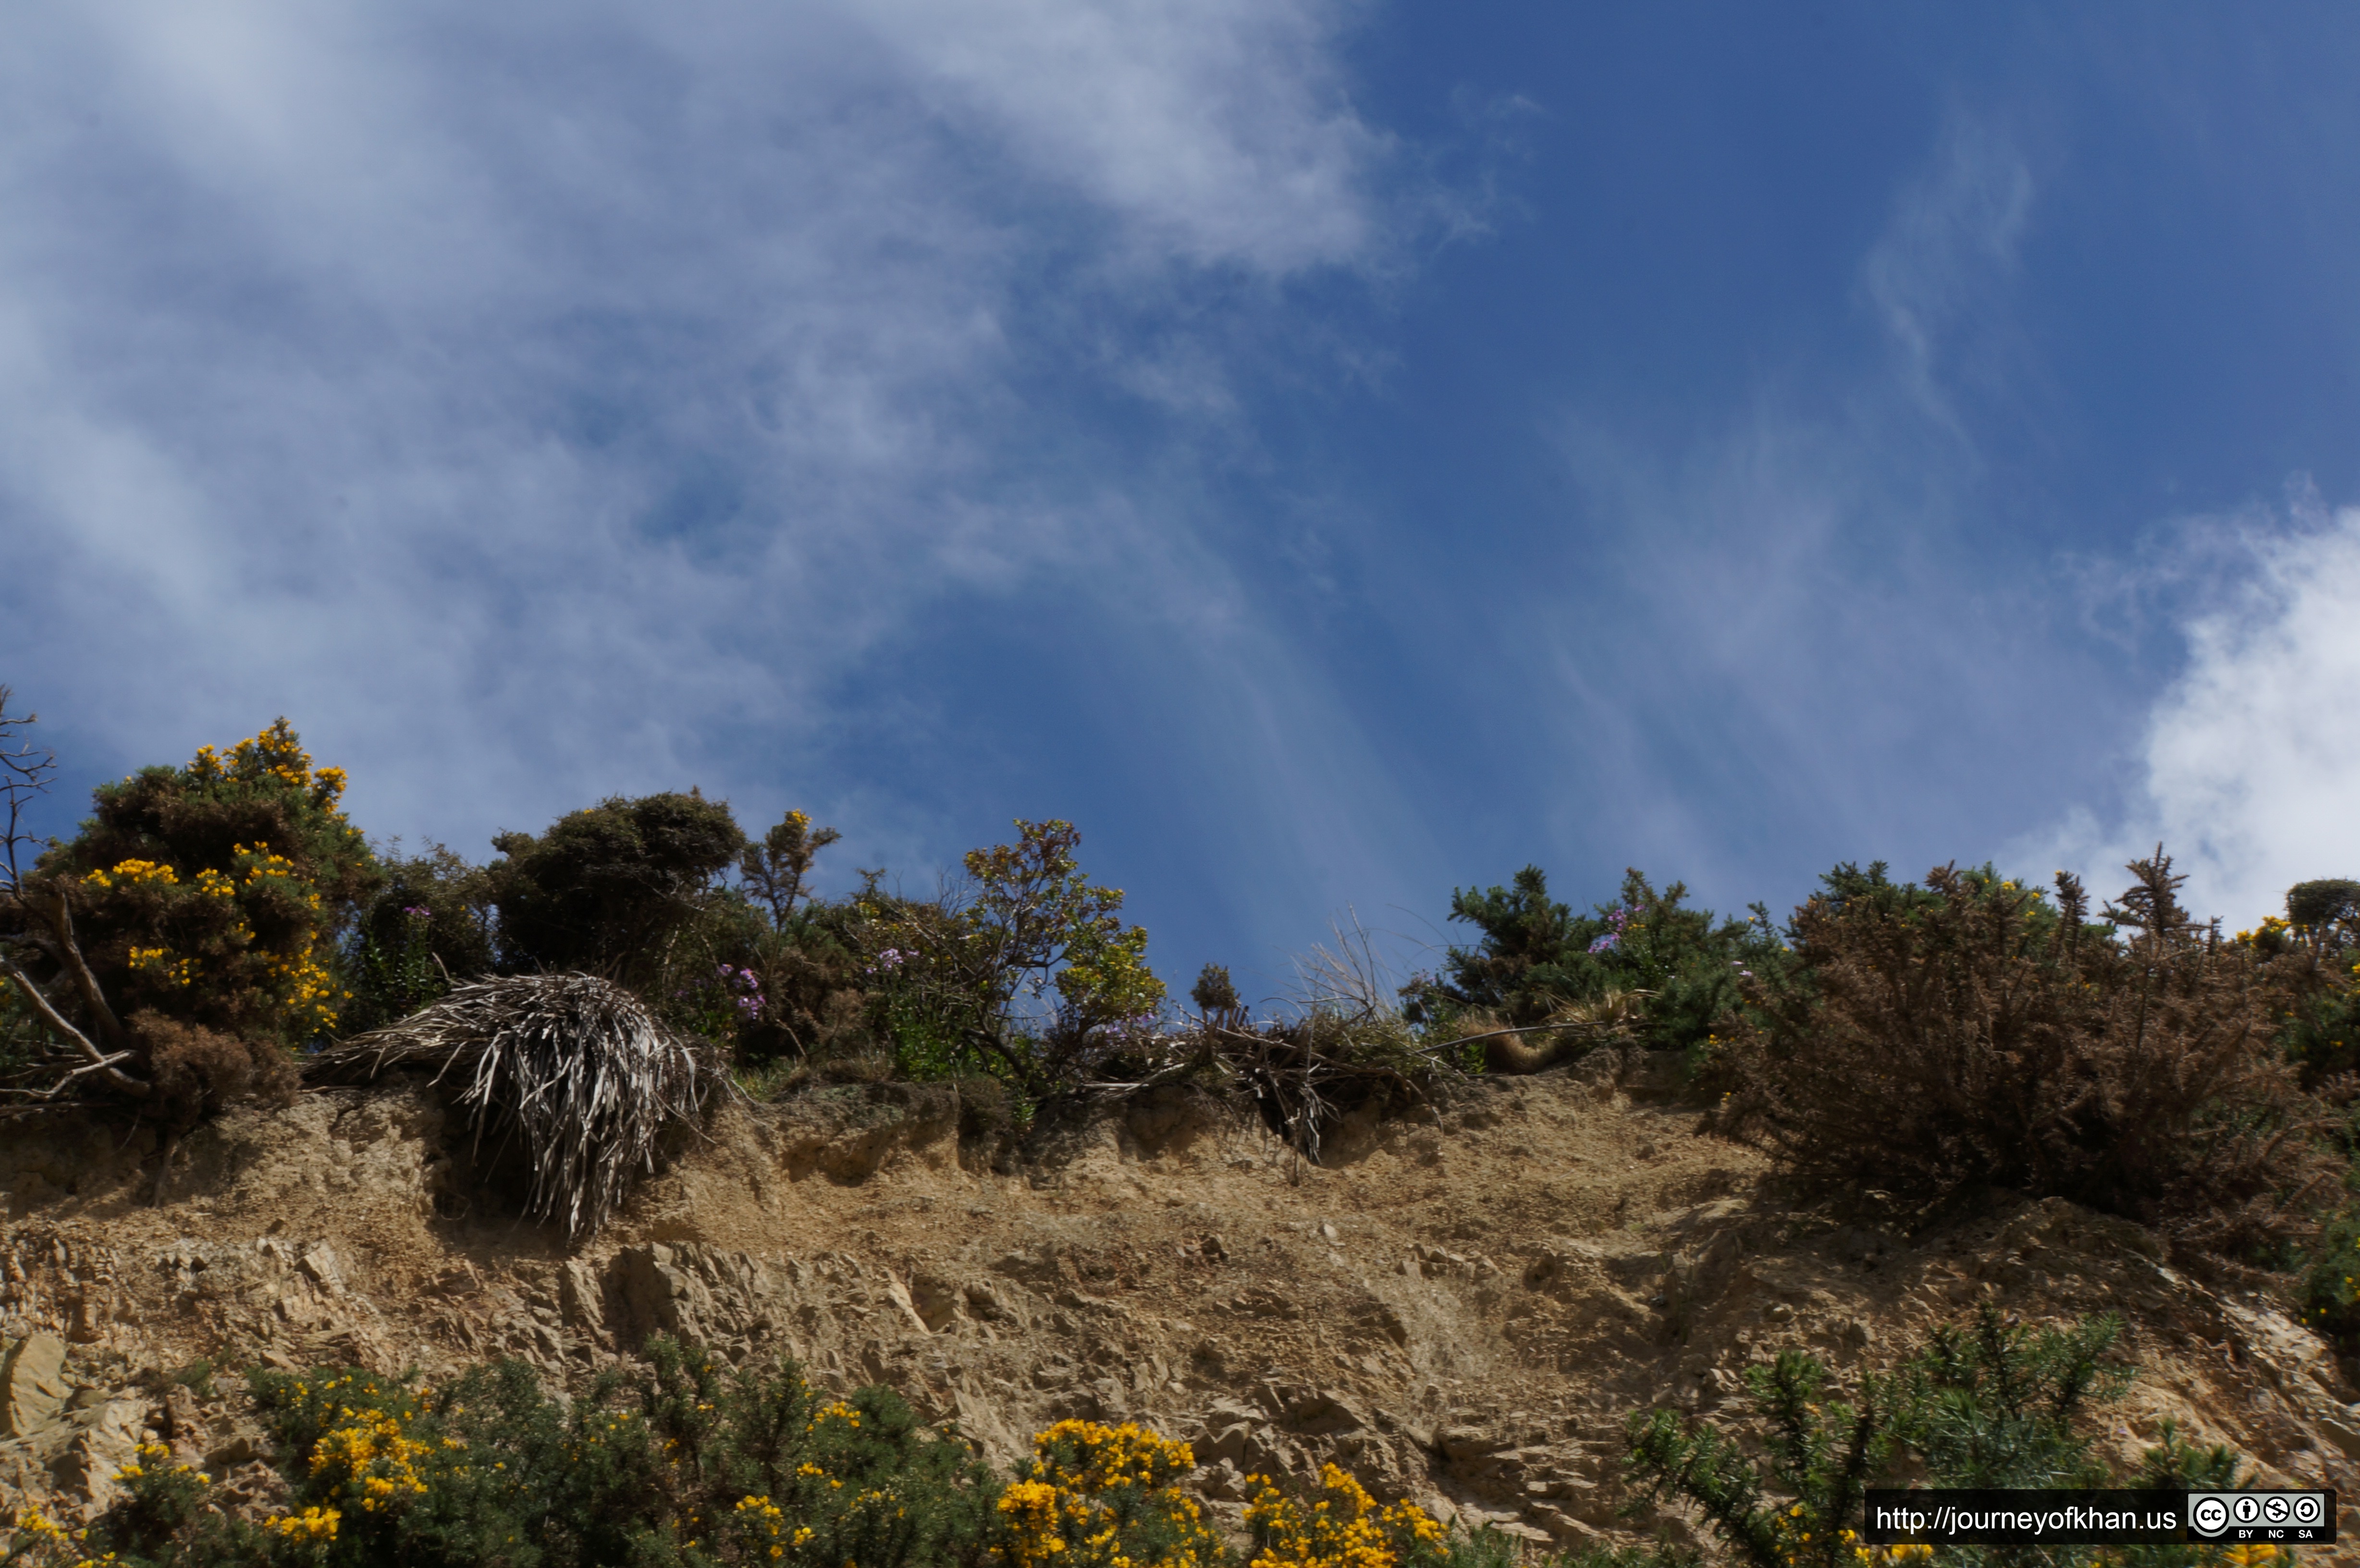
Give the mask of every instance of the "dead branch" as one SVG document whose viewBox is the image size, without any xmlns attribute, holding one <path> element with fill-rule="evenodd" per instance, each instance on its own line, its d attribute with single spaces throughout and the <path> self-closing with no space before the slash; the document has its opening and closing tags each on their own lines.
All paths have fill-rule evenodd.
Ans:
<svg viewBox="0 0 2360 1568">
<path fill-rule="evenodd" d="M 79 1049 L 88 1061 L 69 1076 L 69 1080 L 89 1072 L 99 1072 L 110 1087 L 135 1097 L 145 1097 L 152 1092 L 149 1083 L 127 1076 L 111 1064 L 133 1054 L 127 1051 L 104 1052 L 59 1011 L 50 1000 L 15 961 L 0 952 L 0 973 L 23 990 L 45 1026 Z M 48 1092 L 53 1094 L 62 1083 Z"/>
</svg>

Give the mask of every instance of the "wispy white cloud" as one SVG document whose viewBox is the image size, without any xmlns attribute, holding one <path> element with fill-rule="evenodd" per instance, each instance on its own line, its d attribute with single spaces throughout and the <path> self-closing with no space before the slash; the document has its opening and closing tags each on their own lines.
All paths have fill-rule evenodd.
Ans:
<svg viewBox="0 0 2360 1568">
<path fill-rule="evenodd" d="M 1884 227 L 1858 259 L 1857 298 L 1879 329 L 1880 348 L 1840 376 L 1774 365 L 1759 374 L 1749 399 L 1673 436 L 1622 428 L 1611 413 L 1568 417 L 1554 432 L 1584 500 L 1574 614 L 1560 603 L 1546 637 L 1561 681 L 1565 766 L 1591 786 L 1554 808 L 1561 840 L 1609 837 L 1633 857 L 1702 884 L 1721 900 L 1800 896 L 1832 860 L 1887 857 L 1912 875 L 1950 857 L 1979 858 L 2039 810 L 2036 790 L 2057 773 L 2026 767 L 2028 755 L 2070 756 L 2100 690 L 2052 625 L 2042 569 L 1976 537 L 1983 469 L 1960 387 L 1993 367 L 1983 348 L 2011 335 L 2007 282 L 2035 204 L 2028 162 L 1993 118 L 1951 114 L 1922 163 L 1898 185 Z"/>
<path fill-rule="evenodd" d="M 1964 434 L 1945 383 L 1962 370 L 1976 371 L 1967 349 L 2005 318 L 1991 308 L 1998 288 L 2012 274 L 2034 205 L 2035 180 L 2013 138 L 1994 119 L 1953 111 L 1933 159 L 1898 191 L 1890 219 L 1862 267 L 1862 289 L 1899 356 L 1903 382 L 1923 408 L 1956 434 Z"/>
<path fill-rule="evenodd" d="M 126 763 L 172 755 L 286 712 L 355 774 L 355 811 L 380 827 L 479 837 L 486 801 L 519 826 L 595 793 L 734 776 L 770 791 L 803 784 L 759 769 L 825 723 L 827 687 L 945 594 L 1005 592 L 1185 520 L 1043 442 L 1026 343 L 1051 268 L 1081 267 L 1088 289 L 1052 303 L 1105 335 L 1161 307 L 1176 277 L 1210 267 L 1267 283 L 1379 257 L 1389 240 L 1384 137 L 1353 111 L 1334 53 L 1350 12 L 1325 0 L 1187 6 L 1016 0 L 993 5 L 352 5 L 236 0 L 196 13 L 153 0 L 101 0 L 17 20 L 0 87 L 0 515 L 15 601 L 1 647 L 14 684 Z M 1219 320 L 1159 324 L 1166 371 L 1146 376 L 1166 409 L 1219 411 Z M 1215 575 L 1159 583 L 1164 599 L 1220 596 Z"/>
<path fill-rule="evenodd" d="M 1000 130 L 1032 165 L 1138 223 L 1153 251 L 1272 272 L 1365 260 L 1378 223 L 1365 199 L 1365 177 L 1390 140 L 1354 114 L 1332 46 L 1352 8 L 1332 0 L 1272 5 L 1252 0 L 1164 0 L 1131 3 L 1016 0 L 990 8 L 938 0 L 883 0 L 850 8 L 945 92 L 934 100 Z"/>
</svg>

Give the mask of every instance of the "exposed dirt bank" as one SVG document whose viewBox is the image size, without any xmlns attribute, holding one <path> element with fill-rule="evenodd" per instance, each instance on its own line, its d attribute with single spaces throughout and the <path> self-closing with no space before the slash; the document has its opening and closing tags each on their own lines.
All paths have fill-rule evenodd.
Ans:
<svg viewBox="0 0 2360 1568">
<path fill-rule="evenodd" d="M 96 1126 L 13 1127 L 1 1135 L 0 1486 L 79 1510 L 104 1497 L 113 1467 L 148 1429 L 268 1494 L 235 1377 L 208 1403 L 165 1377 L 202 1356 L 226 1367 L 354 1360 L 388 1370 L 517 1355 L 569 1381 L 661 1328 L 745 1356 L 791 1354 L 836 1385 L 884 1381 L 1007 1458 L 1060 1417 L 1134 1418 L 1196 1443 L 1205 1493 L 1233 1514 L 1245 1472 L 1342 1462 L 1378 1492 L 1557 1544 L 1633 1528 L 1616 1515 L 1622 1420 L 1636 1405 L 1719 1406 L 1748 1359 L 1795 1343 L 1844 1367 L 1876 1365 L 1987 1296 L 2032 1319 L 2116 1309 L 2143 1371 L 2111 1434 L 2132 1454 L 2170 1416 L 2199 1439 L 2229 1442 L 2264 1465 L 2267 1483 L 2359 1486 L 2360 1421 L 2335 1359 L 2261 1289 L 2175 1270 L 2147 1231 L 2060 1203 L 2027 1203 L 1915 1240 L 1782 1209 L 1754 1152 L 1697 1134 L 1698 1112 L 1650 1093 L 1661 1065 L 1640 1061 L 1470 1083 L 1428 1119 L 1347 1127 L 1322 1168 L 1300 1164 L 1254 1124 L 1176 1094 L 1141 1102 L 1064 1135 L 1033 1164 L 961 1133 L 950 1091 L 848 1084 L 777 1106 L 726 1108 L 594 1243 L 570 1250 L 555 1230 L 520 1222 L 499 1161 L 478 1161 L 422 1085 L 305 1094 L 290 1110 L 232 1114 L 162 1154 L 144 1135 L 121 1147 Z"/>
</svg>

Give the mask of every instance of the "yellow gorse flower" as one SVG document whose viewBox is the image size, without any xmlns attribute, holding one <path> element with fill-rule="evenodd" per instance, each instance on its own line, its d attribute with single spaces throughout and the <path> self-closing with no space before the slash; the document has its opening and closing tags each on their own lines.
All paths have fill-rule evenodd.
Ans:
<svg viewBox="0 0 2360 1568">
<path fill-rule="evenodd" d="M 432 1452 L 431 1443 L 407 1436 L 403 1417 L 380 1410 L 356 1410 L 345 1405 L 339 1408 L 338 1418 L 344 1422 L 323 1434 L 314 1447 L 310 1463 L 311 1474 L 342 1488 L 365 1510 L 371 1512 L 427 1492 L 429 1487 L 417 1470 L 417 1462 Z"/>
<path fill-rule="evenodd" d="M 1353 1476 L 1331 1464 L 1322 1467 L 1320 1489 L 1313 1500 L 1291 1497 L 1267 1477 L 1256 1476 L 1259 1491 L 1245 1513 L 1262 1542 L 1249 1568 L 1397 1568 L 1404 1548 L 1415 1543 L 1440 1545 L 1448 1536 L 1442 1525 L 1406 1501 L 1381 1508 Z"/>
<path fill-rule="evenodd" d="M 188 776 L 200 782 L 258 782 L 268 779 L 309 792 L 316 802 L 334 813 L 348 779 L 344 769 L 333 767 L 313 769 L 310 754 L 302 749 L 289 721 L 282 716 L 262 732 L 233 746 L 225 760 L 214 746 L 202 746 L 187 767 Z"/>
<path fill-rule="evenodd" d="M 300 1514 L 281 1516 L 266 1520 L 266 1528 L 290 1540 L 303 1541 L 326 1541 L 336 1538 L 342 1515 L 340 1510 L 313 1505 L 305 1508 Z"/>
<path fill-rule="evenodd" d="M 1191 1449 L 1131 1422 L 1116 1426 L 1070 1420 L 1039 1432 L 1028 1474 L 1004 1491 L 997 1507 L 1010 1527 L 1010 1541 L 1000 1556 L 1015 1568 L 1210 1568 L 1223 1557 L 1219 1539 L 1205 1520 L 1199 1504 L 1173 1485 L 1196 1466 Z"/>
<path fill-rule="evenodd" d="M 148 886 L 170 887 L 179 885 L 179 877 L 170 866 L 138 858 L 126 858 L 109 868 L 90 872 L 82 880 L 85 887 L 104 891 L 118 890 Z"/>
</svg>

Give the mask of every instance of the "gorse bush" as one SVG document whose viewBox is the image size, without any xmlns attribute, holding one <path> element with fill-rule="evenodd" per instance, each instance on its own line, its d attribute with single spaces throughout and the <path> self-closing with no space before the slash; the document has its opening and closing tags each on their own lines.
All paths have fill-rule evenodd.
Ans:
<svg viewBox="0 0 2360 1568">
<path fill-rule="evenodd" d="M 2356 1084 L 2348 1076 L 2360 1072 L 2360 884 L 2342 878 L 2299 883 L 2286 895 L 2287 918 L 2267 917 L 2254 930 L 2238 932 L 2236 942 L 2267 961 L 2294 995 L 2279 1033 L 2289 1058 L 2299 1065 L 2307 1086 L 2328 1091 L 2338 1101 L 2350 1101 Z"/>
<path fill-rule="evenodd" d="M 1652 1049 L 1685 1049 L 1703 1042 L 1741 997 L 1741 986 L 1754 972 L 1779 963 L 1781 947 L 1765 912 L 1746 920 L 1718 920 L 1710 912 L 1686 907 L 1686 887 L 1676 882 L 1660 892 L 1636 869 L 1627 873 L 1617 900 L 1581 915 L 1550 898 L 1543 870 L 1528 866 L 1506 887 L 1454 891 L 1450 919 L 1473 925 L 1482 935 L 1476 946 L 1450 948 L 1439 975 L 1414 980 L 1403 994 L 1411 1021 L 1448 1029 L 1460 1013 L 1480 1012 L 1519 1027 L 1539 1026 L 1571 1004 L 1591 1003 L 1621 994 L 1643 1000 L 1628 1026 L 1633 1040 Z"/>
<path fill-rule="evenodd" d="M 2312 1249 L 2301 1277 L 2304 1323 L 2350 1355 L 2360 1348 L 2360 1212 L 2348 1206 L 2327 1223 Z"/>
<path fill-rule="evenodd" d="M 726 802 L 710 801 L 693 791 L 613 799 L 561 818 L 542 833 L 505 833 L 493 839 L 502 857 L 487 868 L 503 963 L 512 969 L 580 970 L 642 987 L 663 970 L 674 946 L 716 899 L 721 875 L 737 862 L 747 843 Z"/>
<path fill-rule="evenodd" d="M 290 1051 L 337 1029 L 349 993 L 340 981 L 336 935 L 378 877 L 366 842 L 340 811 L 345 776 L 336 768 L 317 768 L 283 718 L 223 754 L 207 746 L 185 768 L 150 768 L 93 791 L 93 813 L 71 842 L 52 845 L 29 870 L 17 860 L 16 797 L 44 782 L 38 775 L 12 782 L 7 868 L 0 879 L 0 941 L 16 969 L 17 994 L 7 1010 L 20 1052 L 57 1062 L 60 1040 L 79 1044 L 94 1083 L 143 1101 L 147 1113 L 185 1125 L 211 1105 L 253 1094 L 284 1094 L 294 1081 Z"/>
<path fill-rule="evenodd" d="M 94 814 L 73 841 L 43 858 L 40 872 L 70 885 L 84 955 L 103 988 L 123 1012 L 142 1011 L 252 1039 L 296 1045 L 334 1030 L 344 995 L 333 974 L 335 931 L 378 875 L 366 841 L 340 811 L 345 775 L 335 768 L 315 769 L 291 727 L 282 719 L 221 756 L 207 746 L 183 768 L 151 768 L 94 791 Z"/>
<path fill-rule="evenodd" d="M 340 1564 L 415 1568 L 536 1568 L 781 1563 L 819 1568 L 988 1563 L 997 1537 L 997 1481 L 963 1443 L 922 1426 L 890 1391 L 872 1388 L 839 1400 L 813 1390 L 792 1367 L 733 1372 L 705 1353 L 657 1339 L 645 1369 L 609 1373 L 569 1405 L 550 1398 L 521 1362 L 476 1368 L 438 1388 L 350 1369 L 253 1377 L 290 1488 L 285 1508 L 259 1522 L 206 1512 L 211 1478 L 184 1467 L 146 1463 L 125 1473 L 127 1494 L 78 1542 L 22 1541 L 34 1563 L 93 1558 L 130 1565 Z"/>
<path fill-rule="evenodd" d="M 1381 1507 L 1353 1476 L 1334 1465 L 1323 1465 L 1318 1487 L 1307 1495 L 1262 1477 L 1246 1514 L 1256 1545 L 1248 1568 L 1374 1568 L 1399 1563 L 1404 1568 L 1439 1568 L 1443 1565 L 1515 1561 L 1514 1552 L 1502 1538 L 1459 1539 L 1414 1504 L 1401 1502 Z"/>
<path fill-rule="evenodd" d="M 1175 1485 L 1196 1467 L 1191 1449 L 1131 1423 L 1114 1426 L 1067 1420 L 1037 1434 L 1033 1454 L 996 1504 L 1006 1532 L 1000 1554 L 1014 1568 L 1218 1568 L 1228 1556 L 1222 1539 L 1205 1519 L 1200 1503 Z"/>
<path fill-rule="evenodd" d="M 86 1531 L 73 1532 L 28 1509 L 0 1531 L 0 1563 L 48 1568 L 98 1563 L 130 1568 L 331 1565 L 348 1568 L 709 1568 L 746 1564 L 875 1568 L 1238 1568 L 1237 1559 L 1179 1483 L 1196 1467 L 1190 1449 L 1137 1426 L 1066 1421 L 1038 1434 L 1032 1455 L 1005 1480 L 981 1463 L 963 1438 L 923 1425 L 890 1390 L 871 1388 L 840 1399 L 812 1388 L 792 1365 L 731 1370 L 707 1353 L 657 1337 L 643 1368 L 610 1370 L 570 1403 L 551 1398 L 522 1362 L 476 1367 L 438 1386 L 349 1368 L 251 1375 L 289 1494 L 267 1518 L 243 1518 L 209 1476 L 150 1444 L 120 1475 L 124 1493 Z M 1256 1476 L 1254 1568 L 1508 1568 L 1500 1538 L 1453 1535 L 1408 1504 L 1380 1508 L 1349 1477 L 1331 1469 L 1310 1498 Z"/>
<path fill-rule="evenodd" d="M 2135 1469 L 2121 1474 L 2102 1457 L 2093 1418 L 2130 1383 L 2131 1368 L 2114 1357 L 2122 1324 L 2111 1316 L 2047 1329 L 2022 1326 L 1987 1304 L 1971 1323 L 1939 1328 L 1889 1376 L 1864 1376 L 1841 1398 L 1828 1367 L 1809 1353 L 1791 1349 L 1748 1368 L 1740 1419 L 1727 1427 L 1658 1409 L 1632 1416 L 1627 1465 L 1643 1506 L 1669 1504 L 1693 1514 L 1714 1539 L 1713 1558 L 1754 1568 L 1863 1568 L 1929 1556 L 1926 1547 L 1868 1548 L 1854 1530 L 1868 1488 L 1908 1484 L 1947 1487 L 2225 1489 L 2241 1484 L 2239 1459 L 2226 1448 L 2200 1449 L 2180 1440 L 2169 1424 Z M 2156 1568 L 2208 1561 L 2206 1547 L 1942 1549 L 1942 1562 L 2136 1565 Z M 1632 1561 L 1601 1554 L 1583 1560 L 1583 1568 Z M 1658 1548 L 1656 1563 L 1681 1559 Z"/>
<path fill-rule="evenodd" d="M 1725 1062 L 1739 1082 L 1728 1121 L 1765 1139 L 1790 1171 L 1820 1187 L 1881 1191 L 1910 1205 L 1933 1206 L 1990 1185 L 2065 1198 L 2167 1227 L 2188 1242 L 2248 1255 L 2271 1253 L 2300 1235 L 2336 1183 L 2338 1165 L 2322 1140 L 2328 1121 L 2271 1038 L 2285 1011 L 2283 989 L 2249 948 L 2217 940 L 2181 911 L 2167 856 L 2136 863 L 2134 887 L 2093 925 L 2078 882 L 2060 873 L 2056 900 L 1994 877 L 1938 866 L 1921 887 L 1863 877 L 1804 905 L 1790 923 L 1791 971 L 1756 980 L 1729 1026 Z"/>
<path fill-rule="evenodd" d="M 1747 1458 L 1745 1443 L 1709 1422 L 1688 1421 L 1667 1409 L 1633 1414 L 1627 1465 L 1644 1503 L 1678 1502 L 1693 1509 L 1732 1556 L 1754 1568 L 1847 1568 L 1855 1560 L 1855 1536 L 1847 1523 L 1861 1512 L 1865 1491 L 1885 1468 L 1895 1442 L 1893 1396 L 1888 1384 L 1869 1379 L 1852 1402 L 1828 1397 L 1826 1367 L 1804 1351 L 1787 1350 L 1743 1373 L 1751 1402 L 1759 1415 L 1761 1461 Z"/>
</svg>

